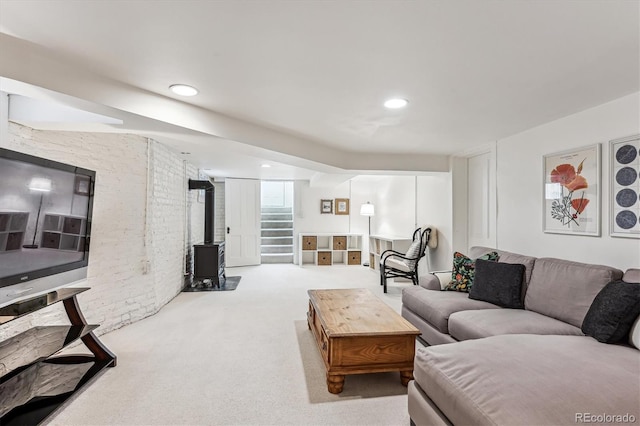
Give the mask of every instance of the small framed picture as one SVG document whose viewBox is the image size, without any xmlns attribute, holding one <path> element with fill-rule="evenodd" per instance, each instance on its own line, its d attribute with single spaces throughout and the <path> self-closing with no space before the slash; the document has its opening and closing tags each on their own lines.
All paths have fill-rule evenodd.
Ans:
<svg viewBox="0 0 640 426">
<path fill-rule="evenodd" d="M 90 186 L 91 182 L 90 177 L 86 176 L 76 175 L 75 178 L 74 193 L 80 195 L 90 195 Z"/>
<path fill-rule="evenodd" d="M 333 212 L 333 201 L 329 199 L 322 199 L 321 202 L 321 214 L 332 214 Z"/>
<path fill-rule="evenodd" d="M 337 198 L 335 199 L 336 211 L 335 215 L 349 215 L 349 199 L 347 198 Z"/>
</svg>

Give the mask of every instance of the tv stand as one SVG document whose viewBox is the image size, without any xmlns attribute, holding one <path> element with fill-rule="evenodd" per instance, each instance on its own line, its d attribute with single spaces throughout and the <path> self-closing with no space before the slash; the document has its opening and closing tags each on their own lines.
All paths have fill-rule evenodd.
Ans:
<svg viewBox="0 0 640 426">
<path fill-rule="evenodd" d="M 99 325 L 88 325 L 79 306 L 76 296 L 90 288 L 64 288 L 45 294 L 17 301 L 0 309 L 0 326 L 49 306 L 62 301 L 71 325 L 36 326 L 24 332 L 0 342 L 0 422 L 3 426 L 27 424 L 38 424 L 61 408 L 71 396 L 93 381 L 104 369 L 116 366 L 116 356 L 103 345 L 93 332 Z M 92 355 L 55 355 L 60 351 L 80 338 Z"/>
</svg>

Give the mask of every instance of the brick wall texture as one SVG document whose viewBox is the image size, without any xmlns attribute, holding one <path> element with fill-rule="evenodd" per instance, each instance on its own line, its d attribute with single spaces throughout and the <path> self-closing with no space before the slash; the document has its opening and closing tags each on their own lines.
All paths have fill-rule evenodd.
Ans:
<svg viewBox="0 0 640 426">
<path fill-rule="evenodd" d="M 41 131 L 10 122 L 8 126 L 8 137 L 0 143 L 5 148 L 78 166 L 96 171 L 96 179 L 90 255 L 87 280 L 79 284 L 92 289 L 77 296 L 88 323 L 100 324 L 96 334 L 102 334 L 152 315 L 179 293 L 183 285 L 184 272 L 189 271 L 190 246 L 203 242 L 204 204 L 197 202 L 197 191 L 187 191 L 187 179 L 198 179 L 198 168 L 184 161 L 175 153 L 160 143 L 140 136 L 124 134 Z M 15 321 L 0 329 L 0 339 L 16 334 L 33 325 L 67 322 L 61 303 Z"/>
</svg>

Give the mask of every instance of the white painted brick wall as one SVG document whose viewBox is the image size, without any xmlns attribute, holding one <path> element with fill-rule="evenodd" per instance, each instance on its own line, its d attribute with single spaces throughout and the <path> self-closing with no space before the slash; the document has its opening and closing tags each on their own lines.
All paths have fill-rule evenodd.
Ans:
<svg viewBox="0 0 640 426">
<path fill-rule="evenodd" d="M 151 170 L 152 181 L 151 208 L 149 213 L 152 251 L 151 256 L 151 270 L 154 282 L 156 309 L 171 300 L 183 288 L 185 250 L 186 202 L 188 188 L 186 179 L 184 162 L 166 147 L 156 142 L 151 142 L 152 152 Z"/>
<path fill-rule="evenodd" d="M 215 192 L 215 210 L 214 237 L 214 241 L 218 242 L 225 241 L 226 234 L 225 215 L 225 189 L 224 182 L 214 182 Z"/>
<path fill-rule="evenodd" d="M 102 334 L 153 314 L 174 297 L 182 289 L 185 266 L 185 248 L 202 240 L 204 204 L 193 203 L 195 193 L 187 191 L 187 176 L 197 179 L 197 168 L 185 163 L 174 153 L 159 143 L 136 135 L 72 132 L 40 131 L 9 122 L 7 135 L 0 144 L 6 148 L 90 169 L 96 170 L 96 180 L 90 257 L 86 285 L 92 289 L 77 296 L 88 323 L 101 324 L 96 333 Z M 67 323 L 61 303 L 24 318 L 11 322 L 0 329 L 0 340 L 36 324 Z"/>
</svg>

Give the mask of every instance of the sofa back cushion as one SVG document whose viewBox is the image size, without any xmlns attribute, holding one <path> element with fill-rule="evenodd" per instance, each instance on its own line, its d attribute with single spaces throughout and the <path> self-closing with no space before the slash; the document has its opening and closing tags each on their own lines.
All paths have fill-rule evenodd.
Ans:
<svg viewBox="0 0 640 426">
<path fill-rule="evenodd" d="M 626 271 L 625 272 L 623 276 L 623 281 L 628 282 L 636 283 L 640 282 L 640 268 L 631 268 Z"/>
<path fill-rule="evenodd" d="M 555 318 L 573 325 L 577 327 L 581 327 L 583 320 L 595 297 L 606 284 L 612 281 L 621 279 L 623 274 L 620 270 L 607 266 L 587 264 L 552 258 L 537 258 L 535 263 L 525 298 L 525 309 Z"/>
<path fill-rule="evenodd" d="M 640 349 L 640 315 L 634 323 L 629 334 L 629 343 L 638 349 Z M 631 268 L 624 272 L 623 281 L 628 282 L 640 282 L 640 268 Z"/>
</svg>

